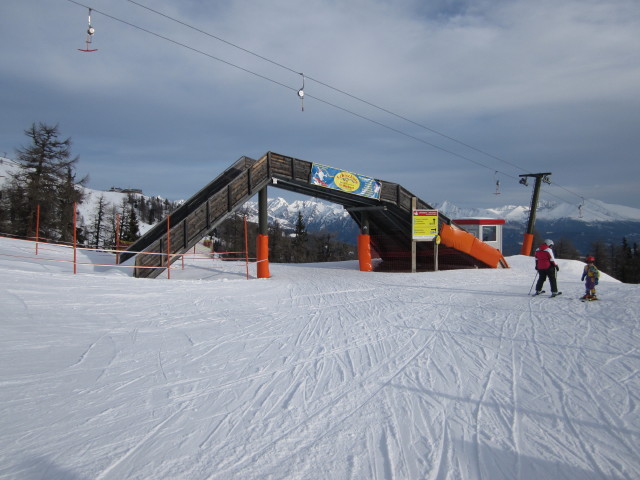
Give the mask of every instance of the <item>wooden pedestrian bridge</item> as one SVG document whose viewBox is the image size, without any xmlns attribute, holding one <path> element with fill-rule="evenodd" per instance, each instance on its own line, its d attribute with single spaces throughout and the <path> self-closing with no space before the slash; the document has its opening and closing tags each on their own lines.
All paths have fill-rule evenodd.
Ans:
<svg viewBox="0 0 640 480">
<path fill-rule="evenodd" d="M 166 269 L 168 255 L 174 261 L 208 235 L 228 216 L 257 194 L 259 195 L 259 240 L 265 253 L 267 238 L 267 187 L 274 187 L 326 200 L 343 206 L 360 228 L 358 243 L 359 250 L 371 246 L 381 259 L 380 268 L 388 270 L 407 270 L 411 264 L 413 242 L 412 229 L 412 210 L 433 210 L 433 208 L 396 183 L 361 176 L 273 152 L 268 152 L 258 160 L 243 156 L 169 215 L 169 222 L 162 220 L 120 254 L 120 263 L 135 257 L 135 276 L 155 278 Z M 508 266 L 502 254 L 496 249 L 479 240 L 444 215 L 438 213 L 440 242 L 436 260 L 434 242 L 415 242 L 417 271 L 432 270 L 437 261 L 438 269 L 469 268 L 502 268 Z M 346 188 L 328 188 L 322 176 L 328 168 L 346 181 Z M 357 190 L 352 184 L 359 184 L 358 180 L 371 181 L 372 187 L 366 192 Z"/>
</svg>

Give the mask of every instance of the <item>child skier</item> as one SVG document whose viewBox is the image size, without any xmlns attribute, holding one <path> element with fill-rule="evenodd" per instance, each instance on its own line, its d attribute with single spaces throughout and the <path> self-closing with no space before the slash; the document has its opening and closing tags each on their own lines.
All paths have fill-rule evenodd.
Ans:
<svg viewBox="0 0 640 480">
<path fill-rule="evenodd" d="M 585 286 L 586 294 L 580 299 L 585 300 L 597 300 L 596 291 L 595 285 L 598 285 L 600 273 L 596 266 L 594 265 L 595 259 L 593 256 L 588 256 L 586 259 L 587 265 L 585 265 L 581 280 L 585 281 Z"/>
</svg>

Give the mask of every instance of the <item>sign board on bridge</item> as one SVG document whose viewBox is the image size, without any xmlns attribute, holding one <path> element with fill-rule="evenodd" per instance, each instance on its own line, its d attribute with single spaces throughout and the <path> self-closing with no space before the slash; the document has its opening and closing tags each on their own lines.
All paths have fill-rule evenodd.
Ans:
<svg viewBox="0 0 640 480">
<path fill-rule="evenodd" d="M 310 184 L 317 185 L 370 198 L 379 199 L 380 197 L 381 183 L 372 178 L 324 165 L 313 163 L 311 173 Z"/>
</svg>

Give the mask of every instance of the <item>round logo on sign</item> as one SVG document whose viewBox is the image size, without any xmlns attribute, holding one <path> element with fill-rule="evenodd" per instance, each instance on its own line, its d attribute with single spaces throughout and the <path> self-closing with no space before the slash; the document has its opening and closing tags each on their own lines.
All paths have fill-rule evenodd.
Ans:
<svg viewBox="0 0 640 480">
<path fill-rule="evenodd" d="M 348 172 L 341 172 L 335 175 L 334 180 L 335 185 L 342 190 L 350 192 L 357 190 L 360 186 L 360 182 L 358 178 L 354 175 Z"/>
</svg>

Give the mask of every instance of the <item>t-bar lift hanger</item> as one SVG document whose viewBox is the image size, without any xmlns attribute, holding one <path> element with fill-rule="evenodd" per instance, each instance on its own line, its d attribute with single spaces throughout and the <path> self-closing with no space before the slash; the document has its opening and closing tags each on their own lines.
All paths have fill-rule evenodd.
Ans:
<svg viewBox="0 0 640 480">
<path fill-rule="evenodd" d="M 86 45 L 85 49 L 78 49 L 79 51 L 86 52 L 93 52 L 98 50 L 96 49 L 91 49 L 90 46 L 92 42 L 92 36 L 94 35 L 95 31 L 95 30 L 91 24 L 91 14 L 92 10 L 90 7 L 88 10 L 88 25 L 86 41 L 85 40 Z"/>
<path fill-rule="evenodd" d="M 297 93 L 299 97 L 301 100 L 301 110 L 304 111 L 304 74 L 302 73 L 299 74 L 302 76 L 302 86 L 298 91 Z"/>
</svg>

